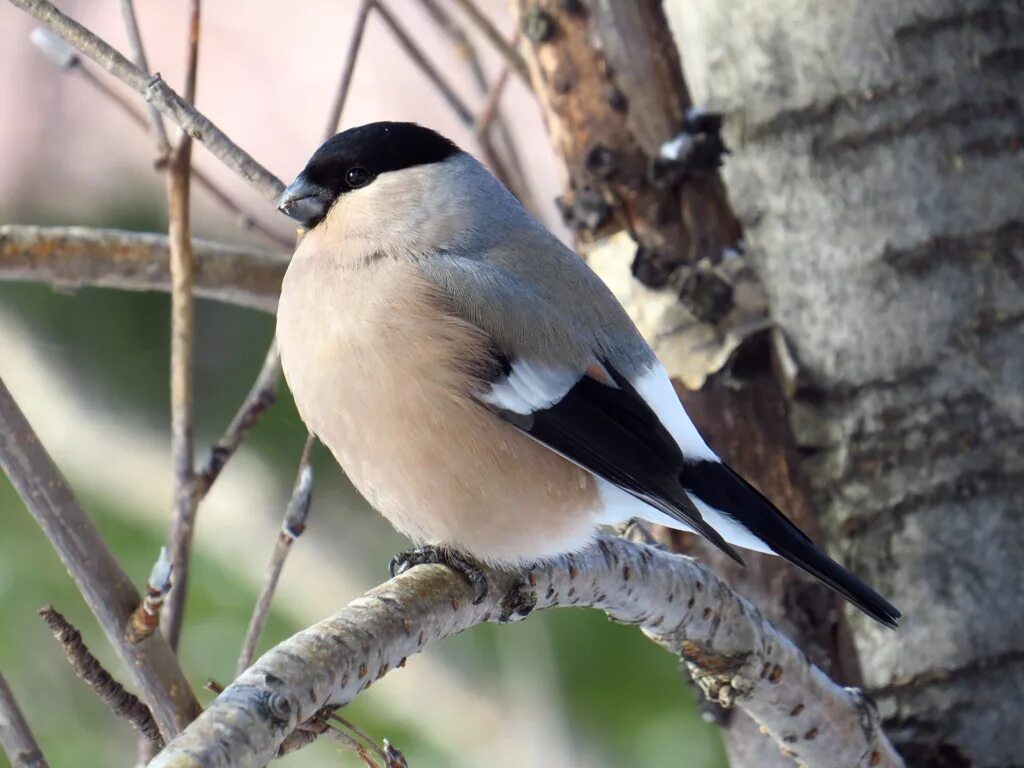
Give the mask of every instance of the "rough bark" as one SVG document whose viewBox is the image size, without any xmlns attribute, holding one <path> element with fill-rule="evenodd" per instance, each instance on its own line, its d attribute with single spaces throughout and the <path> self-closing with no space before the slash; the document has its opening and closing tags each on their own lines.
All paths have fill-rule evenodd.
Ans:
<svg viewBox="0 0 1024 768">
<path fill-rule="evenodd" d="M 885 592 L 907 616 L 898 633 L 884 632 L 857 616 L 852 623 L 864 673 L 909 764 L 925 766 L 1003 766 L 1024 764 L 1024 733 L 1019 726 L 1024 678 L 1024 531 L 1019 477 L 1024 466 L 1024 214 L 1024 166 L 1020 77 L 1024 39 L 1024 16 L 1018 3 L 958 1 L 818 4 L 803 0 L 776 2 L 670 2 L 693 90 L 728 112 L 727 135 L 733 153 L 724 171 L 730 194 L 760 262 L 773 316 L 792 344 L 808 385 L 797 392 L 791 418 L 828 536 L 837 556 Z"/>
<path fill-rule="evenodd" d="M 735 246 L 740 231 L 731 215 L 719 215 L 728 206 L 720 180 L 715 173 L 696 174 L 687 185 L 661 185 L 651 180 L 650 168 L 662 144 L 682 131 L 689 99 L 667 25 L 658 2 L 615 3 L 595 0 L 567 3 L 556 0 L 518 0 L 514 4 L 524 36 L 529 40 L 527 60 L 535 91 L 543 107 L 552 141 L 565 166 L 565 190 L 559 202 L 569 224 L 586 239 L 628 228 L 635 234 L 639 250 L 634 270 L 644 274 L 650 284 L 665 284 L 673 270 L 706 257 L 717 261 L 723 249 Z"/>
<path fill-rule="evenodd" d="M 480 623 L 519 620 L 534 611 L 560 605 L 599 607 L 615 620 L 639 626 L 651 639 L 682 657 L 707 691 L 746 710 L 781 746 L 813 768 L 841 765 L 845 768 L 898 767 L 904 764 L 877 727 L 877 713 L 860 691 L 835 685 L 762 615 L 699 562 L 606 535 L 581 554 L 561 557 L 527 571 L 487 571 L 489 594 L 477 604 L 467 580 L 447 567 L 416 567 L 367 593 L 333 616 L 293 636 L 265 654 L 235 680 L 199 718 L 151 763 L 152 768 L 236 768 L 265 765 L 292 731 L 327 705 L 343 705 L 428 644 Z"/>
</svg>

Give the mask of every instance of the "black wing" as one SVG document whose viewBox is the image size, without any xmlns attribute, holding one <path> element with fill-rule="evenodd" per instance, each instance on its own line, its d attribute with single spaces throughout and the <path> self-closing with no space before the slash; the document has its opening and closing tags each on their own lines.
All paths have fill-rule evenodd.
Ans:
<svg viewBox="0 0 1024 768">
<path fill-rule="evenodd" d="M 509 423 L 552 450 L 702 534 L 738 563 L 743 564 L 742 557 L 703 518 L 685 491 L 680 479 L 684 470 L 684 460 L 681 450 L 655 413 L 625 378 L 606 362 L 602 364 L 615 382 L 605 384 L 586 374 L 555 404 L 525 415 L 498 408 L 494 411 Z"/>
</svg>

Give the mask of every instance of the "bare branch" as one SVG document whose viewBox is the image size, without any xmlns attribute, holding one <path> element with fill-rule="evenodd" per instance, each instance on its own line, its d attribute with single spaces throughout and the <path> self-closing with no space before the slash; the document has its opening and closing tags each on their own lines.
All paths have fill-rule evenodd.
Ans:
<svg viewBox="0 0 1024 768">
<path fill-rule="evenodd" d="M 198 501 L 195 489 L 193 422 L 193 389 L 192 372 L 194 352 L 194 256 L 191 245 L 190 194 L 192 138 L 182 130 L 167 170 L 167 186 L 171 280 L 171 359 L 170 368 L 172 461 L 174 474 L 174 498 L 169 540 L 174 586 L 167 600 L 163 628 L 173 650 L 178 647 L 189 583 L 191 552 Z M 200 0 L 190 0 L 188 44 L 186 60 L 185 100 L 191 104 L 195 97 L 198 57 Z"/>
<path fill-rule="evenodd" d="M 28 509 L 52 543 L 110 642 L 129 671 L 158 723 L 163 737 L 170 739 L 199 713 L 200 707 L 171 649 L 160 632 L 135 645 L 128 640 L 126 631 L 132 612 L 140 603 L 140 596 L 75 497 L 6 387 L 0 379 L 0 464 Z"/>
<path fill-rule="evenodd" d="M 12 768 L 48 768 L 48 764 L 4 676 L 0 673 L 0 744 L 7 755 Z"/>
<path fill-rule="evenodd" d="M 114 714 L 128 721 L 146 738 L 162 747 L 164 743 L 159 730 L 148 707 L 133 694 L 127 691 L 102 665 L 83 642 L 80 632 L 60 613 L 50 605 L 40 610 L 40 614 L 63 649 L 76 675 L 89 685 Z"/>
<path fill-rule="evenodd" d="M 236 667 L 236 675 L 241 674 L 251 664 L 258 643 L 268 617 L 271 604 L 284 564 L 293 543 L 304 531 L 312 497 L 313 470 L 310 465 L 311 451 L 316 438 L 309 432 L 303 448 L 293 489 L 267 570 L 265 580 L 251 618 Z"/>
<path fill-rule="evenodd" d="M 325 705 L 341 706 L 427 644 L 484 622 L 504 622 L 524 617 L 532 611 L 559 605 L 598 607 L 616 621 L 637 625 L 656 642 L 684 658 L 707 691 L 742 708 L 808 766 L 898 766 L 903 765 L 879 727 L 879 716 L 861 692 L 836 685 L 742 598 L 699 562 L 605 535 L 583 554 L 560 557 L 529 571 L 507 572 L 488 571 L 489 596 L 477 606 L 472 603 L 473 591 L 462 577 L 440 566 L 418 567 L 372 590 L 340 612 L 283 642 L 235 680 L 183 735 L 179 736 L 155 759 L 151 768 L 254 766 L 266 764 L 284 739 Z"/>
<path fill-rule="evenodd" d="M 381 0 L 371 0 L 373 6 L 392 33 L 400 46 L 415 64 L 426 76 L 442 96 L 453 111 L 465 125 L 472 127 L 474 121 L 472 111 L 461 98 L 443 75 L 429 60 L 424 53 L 417 45 L 404 27 Z"/>
<path fill-rule="evenodd" d="M 151 77 L 137 67 L 98 36 L 58 10 L 46 0 L 9 0 L 12 4 L 26 11 L 89 58 L 143 96 L 163 114 L 194 139 L 205 145 L 210 152 L 246 181 L 265 199 L 273 203 L 284 189 L 284 184 L 230 139 L 207 118 L 196 110 L 172 89 L 158 76 Z"/>
<path fill-rule="evenodd" d="M 149 73 L 150 69 L 141 36 L 135 11 L 133 0 L 121 0 L 121 10 L 135 63 L 144 73 Z M 160 112 L 150 104 L 148 108 L 149 123 L 157 144 L 158 158 L 165 160 L 169 157 L 171 150 L 169 139 Z"/>
<path fill-rule="evenodd" d="M 424 73 L 463 124 L 474 129 L 475 121 L 472 111 L 456 93 L 453 87 L 436 67 L 431 63 L 406 30 L 381 0 L 371 0 L 374 8 L 394 35 L 401 48 Z M 485 160 L 500 180 L 512 190 L 516 187 L 503 160 L 498 156 L 490 142 L 482 140 L 481 147 Z"/>
<path fill-rule="evenodd" d="M 346 102 L 354 73 L 356 61 L 360 50 L 365 31 L 370 10 L 373 6 L 373 0 L 361 0 L 351 38 L 347 50 L 346 55 L 334 100 L 330 109 L 325 131 L 325 140 L 335 134 L 339 129 L 341 116 Z"/>
<path fill-rule="evenodd" d="M 174 498 L 169 544 L 174 575 L 174 586 L 168 598 L 165 612 L 164 629 L 172 648 L 177 648 L 189 580 L 191 548 L 198 500 L 194 491 L 194 450 L 192 426 L 193 394 L 192 390 L 193 328 L 194 307 L 193 292 L 194 257 L 191 249 L 188 175 L 191 141 L 182 135 L 178 148 L 174 151 L 168 173 L 168 192 L 170 215 L 170 229 L 169 233 L 172 299 L 171 318 L 171 438 L 174 475 Z"/>
<path fill-rule="evenodd" d="M 505 65 L 487 93 L 484 106 L 476 119 L 474 128 L 479 138 L 486 136 L 499 113 L 499 104 L 511 70 L 509 66 Z"/>
<path fill-rule="evenodd" d="M 236 223 L 242 230 L 256 232 L 270 242 L 289 251 L 293 249 L 294 244 L 293 240 L 280 234 L 271 228 L 263 224 L 249 211 L 236 201 L 216 182 L 208 175 L 198 168 L 193 167 L 192 172 L 193 181 L 225 209 L 234 214 Z M 79 64 L 72 69 L 122 109 L 125 114 L 140 127 L 146 128 L 146 120 L 133 104 L 84 66 Z"/>
<path fill-rule="evenodd" d="M 40 227 L 28 225 L 0 225 L 0 280 L 25 281 L 48 283 L 62 290 L 91 286 L 132 290 L 170 291 L 168 236 L 158 234 L 79 227 Z M 271 313 L 275 311 L 281 282 L 288 263 L 281 255 L 254 248 L 231 246 L 198 239 L 193 241 L 196 260 L 195 285 L 197 295 Z"/>
<path fill-rule="evenodd" d="M 436 0 L 420 0 L 420 4 L 438 27 L 451 40 L 457 56 L 465 61 L 475 84 L 480 93 L 485 96 L 492 90 L 476 47 L 463 28 L 448 11 L 447 5 L 443 5 Z M 524 180 L 524 173 L 512 134 L 498 109 L 492 118 L 496 127 L 517 187 L 514 191 L 525 202 L 529 189 Z M 515 48 L 519 34 L 509 43 Z M 504 68 L 511 68 L 511 64 L 506 61 Z"/>
<path fill-rule="evenodd" d="M 230 458 L 235 453 L 264 412 L 276 402 L 278 386 L 281 374 L 281 366 L 275 338 L 269 347 L 259 373 L 246 398 L 223 435 L 211 449 L 203 468 L 197 475 L 195 492 L 202 498 L 206 495 Z"/>
<path fill-rule="evenodd" d="M 528 68 L 522 56 L 516 48 L 506 40 L 489 19 L 476 5 L 472 0 L 457 0 L 458 4 L 470 19 L 511 66 L 516 73 L 525 83 L 529 84 L 530 80 Z"/>
<path fill-rule="evenodd" d="M 190 0 L 189 7 L 189 21 L 188 44 L 186 59 L 186 67 L 185 86 L 183 90 L 183 99 L 189 104 L 194 105 L 197 81 L 198 55 L 200 32 L 200 18 L 201 0 Z"/>
</svg>

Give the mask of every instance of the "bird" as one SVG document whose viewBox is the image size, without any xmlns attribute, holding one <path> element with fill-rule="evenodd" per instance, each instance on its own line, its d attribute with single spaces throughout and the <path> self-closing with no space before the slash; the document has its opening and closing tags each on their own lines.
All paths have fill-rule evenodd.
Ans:
<svg viewBox="0 0 1024 768">
<path fill-rule="evenodd" d="M 483 164 L 440 133 L 413 122 L 376 122 L 343 130 L 322 144 L 278 200 L 278 209 L 301 225 L 302 234 L 283 279 L 277 314 L 277 334 L 283 371 L 302 420 L 329 450 L 366 500 L 417 546 L 392 561 L 392 573 L 423 563 L 444 563 L 463 572 L 478 587 L 477 600 L 487 592 L 478 564 L 501 568 L 523 566 L 588 547 L 601 527 L 637 519 L 699 534 L 742 565 L 739 548 L 778 555 L 820 580 L 879 623 L 895 629 L 901 612 L 858 577 L 832 560 L 767 499 L 711 450 L 688 416 L 664 368 L 613 294 L 583 260 L 527 211 Z"/>
</svg>

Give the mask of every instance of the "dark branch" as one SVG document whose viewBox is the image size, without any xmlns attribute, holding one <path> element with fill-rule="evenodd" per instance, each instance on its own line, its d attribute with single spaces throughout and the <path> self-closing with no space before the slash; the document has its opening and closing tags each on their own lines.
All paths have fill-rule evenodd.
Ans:
<svg viewBox="0 0 1024 768">
<path fill-rule="evenodd" d="M 172 651 L 160 632 L 135 645 L 127 639 L 127 629 L 131 614 L 140 603 L 140 596 L 75 497 L 7 388 L 0 379 L 0 464 L 23 501 L 56 550 L 116 652 L 132 675 L 136 686 L 143 694 L 165 738 L 172 737 L 199 714 L 200 707 Z"/>
</svg>

